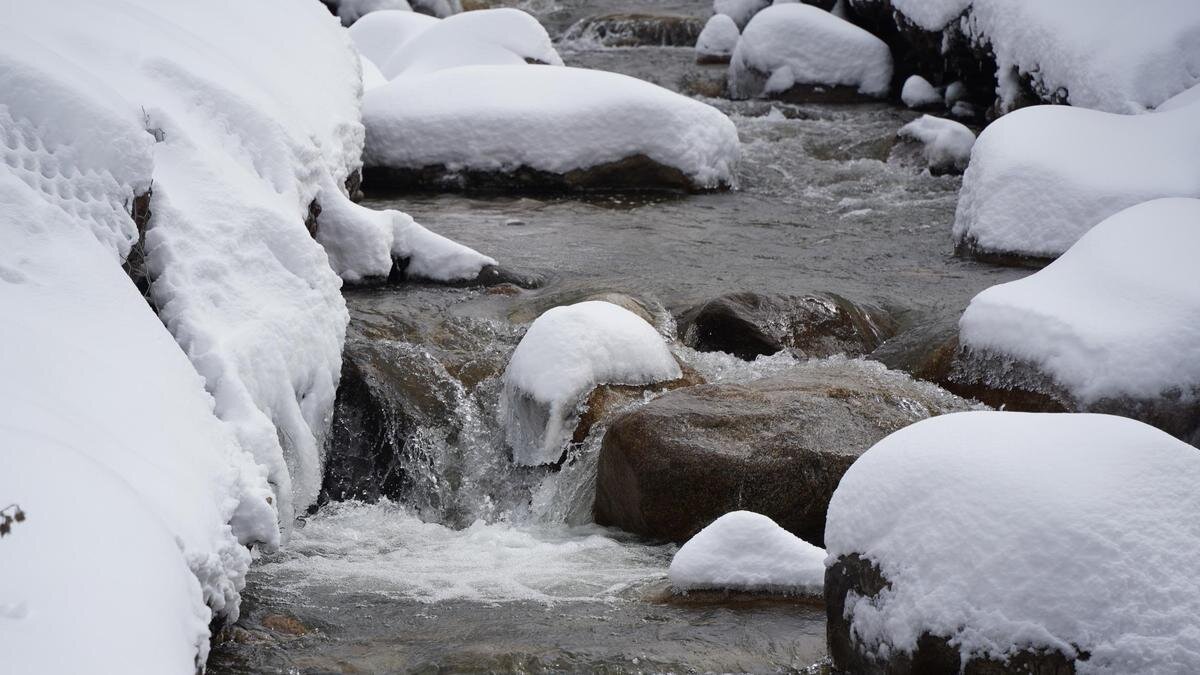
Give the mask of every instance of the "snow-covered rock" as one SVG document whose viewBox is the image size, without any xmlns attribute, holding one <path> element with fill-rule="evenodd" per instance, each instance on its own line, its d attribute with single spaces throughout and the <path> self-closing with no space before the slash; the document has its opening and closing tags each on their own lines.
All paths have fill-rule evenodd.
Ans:
<svg viewBox="0 0 1200 675">
<path fill-rule="evenodd" d="M 953 233 L 958 250 L 971 253 L 1048 257 L 1060 255 L 1094 225 L 1123 209 L 1154 198 L 1176 196 L 1200 196 L 1200 129 L 1194 109 L 1185 108 L 1145 115 L 1120 115 L 1063 106 L 1034 106 L 1006 115 L 982 131 L 963 182 Z"/>
<path fill-rule="evenodd" d="M 433 26 L 439 23 L 438 19 L 425 15 L 406 11 L 386 10 L 371 13 L 351 26 L 348 32 L 353 43 L 359 53 L 378 67 L 388 63 L 394 53 L 408 41 Z"/>
<path fill-rule="evenodd" d="M 668 577 L 672 587 L 677 592 L 711 589 L 815 595 L 821 595 L 824 578 L 826 552 L 783 529 L 769 517 L 748 511 L 735 511 L 720 517 L 682 545 L 671 561 Z"/>
<path fill-rule="evenodd" d="M 925 115 L 903 126 L 897 133 L 900 139 L 909 141 L 920 146 L 920 151 L 925 163 L 933 174 L 960 173 L 966 169 L 971 156 L 971 151 L 976 139 L 974 133 L 964 125 L 952 120 Z"/>
<path fill-rule="evenodd" d="M 544 181 L 566 187 L 632 179 L 631 187 L 645 187 L 655 181 L 664 187 L 710 189 L 732 184 L 741 150 L 734 124 L 715 108 L 657 86 L 626 76 L 602 71 L 523 65 L 462 67 L 416 76 L 406 75 L 370 92 L 364 102 L 364 120 L 367 126 L 367 166 L 398 170 L 438 169 L 451 175 L 472 171 L 507 174 L 522 170 L 542 171 Z M 623 162 L 641 163 L 641 172 L 600 170 Z"/>
<path fill-rule="evenodd" d="M 708 20 L 696 41 L 695 48 L 698 62 L 705 63 L 728 63 L 740 37 L 740 33 L 736 24 L 727 14 L 716 14 Z"/>
<path fill-rule="evenodd" d="M 408 0 L 338 0 L 337 15 L 345 26 L 351 26 L 368 14 L 380 11 L 394 11 L 413 12 Z"/>
<path fill-rule="evenodd" d="M 376 63 L 388 80 L 403 76 L 419 76 L 450 68 L 472 65 L 523 65 L 531 61 L 556 66 L 564 64 L 554 48 L 547 32 L 534 17 L 518 9 L 500 8 L 462 13 L 428 24 L 423 30 L 420 24 L 410 24 L 405 31 L 406 38 L 387 58 Z M 470 92 L 459 92 L 465 96 Z"/>
<path fill-rule="evenodd" d="M 1085 409 L 1101 400 L 1123 397 L 1152 401 L 1160 398 L 1172 405 L 1200 405 L 1200 285 L 1196 278 L 1195 252 L 1200 249 L 1200 199 L 1172 198 L 1151 201 L 1126 209 L 1096 225 L 1055 262 L 1029 277 L 986 289 L 972 300 L 960 322 L 960 342 L 968 349 L 1027 364 L 1050 377 L 1069 396 L 1069 409 Z"/>
<path fill-rule="evenodd" d="M 831 566 L 825 581 L 831 652 L 836 667 L 853 672 L 920 672 L 913 664 L 938 652 L 954 664 L 1011 658 L 1008 668 L 1039 663 L 1083 673 L 1182 673 L 1200 670 L 1200 586 L 1195 579 L 1195 560 L 1199 555 L 1200 451 L 1142 423 L 1108 415 L 971 412 L 932 418 L 896 432 L 865 453 L 844 476 L 830 504 L 826 540 Z"/>
<path fill-rule="evenodd" d="M 757 13 L 771 5 L 771 0 L 714 0 L 713 5 L 714 14 L 727 16 L 731 18 L 739 29 L 743 29 Z"/>
<path fill-rule="evenodd" d="M 788 3 L 761 10 L 746 26 L 733 54 L 729 74 L 730 93 L 735 99 L 783 94 L 796 85 L 849 88 L 858 94 L 873 97 L 886 96 L 890 88 L 892 61 L 889 49 L 883 41 L 864 30 L 823 10 L 809 5 Z"/>
<path fill-rule="evenodd" d="M 501 403 L 507 442 L 513 450 L 515 463 L 525 465 L 551 464 L 558 461 L 573 434 L 584 397 L 595 387 L 602 384 L 641 385 L 678 379 L 683 373 L 661 335 L 648 323 L 629 310 L 604 301 L 588 301 L 548 310 L 532 323 L 513 354 L 503 376 L 504 392 Z"/>
<path fill-rule="evenodd" d="M 901 101 L 910 108 L 924 108 L 942 105 L 944 100 L 943 94 L 936 89 L 929 81 L 919 75 L 913 75 L 906 79 L 901 92 Z"/>
</svg>

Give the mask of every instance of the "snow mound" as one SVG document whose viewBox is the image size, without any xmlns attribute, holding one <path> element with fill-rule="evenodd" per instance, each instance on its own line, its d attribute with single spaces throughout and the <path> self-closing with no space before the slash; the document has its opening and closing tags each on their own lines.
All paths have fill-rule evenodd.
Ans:
<svg viewBox="0 0 1200 675">
<path fill-rule="evenodd" d="M 819 595 L 823 587 L 826 551 L 810 544 L 783 529 L 769 517 L 748 511 L 735 511 L 722 516 L 703 529 L 682 546 L 672 560 L 668 575 L 672 587 L 677 591 L 708 589 L 722 589 Z"/>
<path fill-rule="evenodd" d="M 975 134 L 964 125 L 952 120 L 925 115 L 903 126 L 898 132 L 898 136 L 921 144 L 923 157 L 933 173 L 962 172 L 968 165 L 975 140 Z"/>
<path fill-rule="evenodd" d="M 919 75 L 911 75 L 905 82 L 902 88 L 901 97 L 902 102 L 909 108 L 922 108 L 942 105 L 944 100 L 943 95 L 927 80 Z"/>
<path fill-rule="evenodd" d="M 407 0 L 338 0 L 337 15 L 342 22 L 344 26 L 351 26 L 368 14 L 380 11 L 395 11 L 412 12 L 412 8 Z"/>
<path fill-rule="evenodd" d="M 507 441 L 514 451 L 514 461 L 522 466 L 556 463 L 573 434 L 579 407 L 588 393 L 600 384 L 641 385 L 680 378 L 681 370 L 662 337 L 651 325 L 630 311 L 611 303 L 600 301 L 588 301 L 548 310 L 532 323 L 513 354 L 503 376 L 504 390 L 501 404 Z"/>
<path fill-rule="evenodd" d="M 694 187 L 706 189 L 732 184 L 741 150 L 735 125 L 715 108 L 635 78 L 596 70 L 518 65 L 462 67 L 422 76 L 405 76 L 369 93 L 363 104 L 368 139 L 365 160 L 369 166 L 412 168 L 442 166 L 453 172 L 464 169 L 507 172 L 524 167 L 559 175 L 641 155 L 682 173 Z"/>
<path fill-rule="evenodd" d="M 976 142 L 970 166 L 965 174 L 953 232 L 958 247 L 981 252 L 1044 257 L 1059 256 L 1095 224 L 1125 208 L 1158 197 L 1200 197 L 1200 125 L 1195 123 L 1195 112 L 1186 108 L 1146 115 L 1119 115 L 1064 106 L 1036 106 L 1015 111 L 985 128 Z"/>
<path fill-rule="evenodd" d="M 861 94 L 877 97 L 887 96 L 890 86 L 892 63 L 890 50 L 883 41 L 866 31 L 828 12 L 809 5 L 788 3 L 767 8 L 756 14 L 745 28 L 732 57 L 729 74 L 730 92 L 736 98 L 750 98 L 764 94 L 779 93 L 796 84 L 854 87 Z"/>
<path fill-rule="evenodd" d="M 702 59 L 726 59 L 731 56 L 740 37 L 740 33 L 736 24 L 727 14 L 716 14 L 708 20 L 697 39 L 695 47 L 698 58 Z"/>
<path fill-rule="evenodd" d="M 738 29 L 743 29 L 754 16 L 762 10 L 771 5 L 771 0 L 714 0 L 713 5 L 714 14 L 728 16 L 734 21 Z"/>
<path fill-rule="evenodd" d="M 1200 102 L 1200 85 L 1196 85 L 1174 96 L 1161 104 L 1156 108 L 1156 112 L 1166 112 L 1180 109 L 1186 107 L 1195 105 Z"/>
<path fill-rule="evenodd" d="M 531 61 L 556 66 L 564 64 L 554 48 L 547 32 L 534 17 L 517 9 L 501 8 L 466 12 L 438 21 L 408 38 L 384 61 L 375 61 L 387 79 L 425 75 L 441 70 L 470 65 L 524 65 Z M 462 91 L 459 95 L 468 96 L 470 91 Z"/>
<path fill-rule="evenodd" d="M 1200 584 L 1195 584 L 1195 560 L 1200 554 L 1200 491 L 1200 451 L 1140 422 L 1105 415 L 972 412 L 940 416 L 916 423 L 883 439 L 854 463 L 842 479 L 830 504 L 826 540 L 831 563 L 855 553 L 874 563 L 891 586 L 870 597 L 848 593 L 845 614 L 857 642 L 885 657 L 893 650 L 912 652 L 922 633 L 949 638 L 965 657 L 986 654 L 999 659 L 1020 649 L 1045 648 L 1073 658 L 1086 650 L 1091 657 L 1073 663 L 1078 673 L 1193 672 L 1200 669 Z"/>
<path fill-rule="evenodd" d="M 1200 250 L 1200 199 L 1172 198 L 1152 201 L 1126 209 L 1095 226 L 1060 258 L 1032 276 L 984 290 L 971 301 L 960 322 L 961 344 L 1032 363 L 1050 375 L 1084 404 L 1109 396 L 1156 397 L 1173 390 L 1190 399 L 1200 394 L 1200 285 L 1196 279 L 1195 251 Z"/>
<path fill-rule="evenodd" d="M 377 66 L 388 63 L 394 53 L 407 42 L 431 27 L 440 23 L 438 19 L 422 14 L 406 11 L 390 11 L 386 10 L 371 13 L 355 23 L 348 31 L 353 44 L 360 54 Z"/>
</svg>

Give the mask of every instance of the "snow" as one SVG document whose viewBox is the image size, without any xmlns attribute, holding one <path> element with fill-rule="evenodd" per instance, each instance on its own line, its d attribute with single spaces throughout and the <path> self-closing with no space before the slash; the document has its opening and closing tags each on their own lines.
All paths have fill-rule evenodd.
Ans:
<svg viewBox="0 0 1200 675">
<path fill-rule="evenodd" d="M 366 161 L 370 166 L 411 167 L 442 165 L 452 170 L 512 171 L 520 166 L 560 174 L 640 155 L 680 171 L 698 188 L 713 188 L 733 183 L 741 148 L 734 124 L 715 108 L 638 79 L 614 73 L 573 68 L 519 65 L 462 67 L 420 76 L 404 76 L 368 94 L 363 113 L 368 135 Z"/>
<path fill-rule="evenodd" d="M 350 37 L 355 47 L 361 55 L 377 66 L 388 63 L 394 53 L 408 41 L 433 26 L 439 23 L 438 19 L 422 14 L 412 12 L 393 10 L 385 10 L 372 13 L 356 22 L 348 31 Z"/>
<path fill-rule="evenodd" d="M 846 609 L 853 633 L 867 646 L 912 651 L 922 632 L 951 638 L 964 655 L 987 653 L 997 657 L 1017 648 L 1044 647 L 1073 656 L 1079 648 L 1091 656 L 1074 664 L 1078 673 L 1176 673 L 1200 671 L 1200 585 L 1195 583 L 1195 560 L 1200 554 L 1200 528 L 1194 515 L 1200 511 L 1200 451 L 1140 422 L 1106 415 L 967 412 L 932 418 L 902 429 L 878 443 L 851 466 L 831 500 L 825 537 L 831 561 L 855 552 L 874 562 L 892 585 L 873 599 L 850 595 Z"/>
<path fill-rule="evenodd" d="M 886 44 L 866 31 L 821 9 L 809 5 L 788 3 L 767 8 L 758 13 L 745 28 L 732 57 L 729 76 L 731 94 L 738 98 L 750 98 L 763 93 L 754 73 L 760 73 L 775 81 L 777 90 L 780 82 L 820 85 L 841 85 L 855 88 L 864 95 L 883 97 L 889 92 L 892 69 L 891 53 Z"/>
<path fill-rule="evenodd" d="M 1186 399 L 1200 394 L 1200 285 L 1196 280 L 1195 251 L 1200 250 L 1200 199 L 1171 198 L 1142 203 L 1108 218 L 1089 231 L 1059 259 L 1029 277 L 986 289 L 972 300 L 959 323 L 962 344 L 1035 364 L 1085 404 L 1107 396 L 1156 397 L 1177 388 Z"/>
<path fill-rule="evenodd" d="M 1051 257 L 1061 254 L 1092 226 L 1122 209 L 1157 197 L 1200 196 L 1200 164 L 1194 160 L 1200 151 L 1200 125 L 1195 124 L 1195 112 L 1185 108 L 1145 115 L 1120 115 L 1064 106 L 1033 106 L 1004 116 L 981 132 L 964 179 L 954 226 L 955 241 L 967 242 L 984 251 Z"/>
<path fill-rule="evenodd" d="M 771 4 L 771 0 L 714 0 L 713 5 L 714 14 L 729 16 L 739 29 L 743 29 L 756 14 Z"/>
<path fill-rule="evenodd" d="M 928 31 L 938 31 L 946 27 L 949 23 L 958 18 L 972 5 L 972 0 L 891 0 L 892 7 L 917 26 Z"/>
<path fill-rule="evenodd" d="M 600 301 L 587 301 L 548 310 L 532 323 L 511 357 L 503 376 L 504 392 L 501 405 L 507 441 L 514 451 L 514 462 L 524 465 L 556 463 L 574 432 L 578 406 L 593 388 L 601 384 L 641 385 L 681 378 L 681 370 L 662 336 L 648 323 L 630 311 L 611 303 Z"/>
<path fill-rule="evenodd" d="M 403 76 L 410 77 L 429 74 L 440 70 L 471 65 L 523 65 L 530 61 L 557 66 L 563 64 L 546 31 L 533 16 L 511 7 L 467 12 L 435 22 L 422 30 L 419 24 L 405 28 L 407 37 L 387 59 L 375 62 L 389 80 Z"/>
<path fill-rule="evenodd" d="M 344 26 L 351 26 L 370 13 L 381 11 L 397 11 L 412 12 L 412 8 L 407 0 L 338 0 L 337 13 Z"/>
<path fill-rule="evenodd" d="M 1156 107 L 1156 112 L 1167 112 L 1194 105 L 1200 102 L 1200 83 L 1174 96 Z"/>
<path fill-rule="evenodd" d="M 364 93 L 370 90 L 387 84 L 387 80 L 375 64 L 360 53 L 359 57 L 362 74 Z"/>
<path fill-rule="evenodd" d="M 902 88 L 901 97 L 902 102 L 909 108 L 921 108 L 931 106 L 937 106 L 943 103 L 943 95 L 927 80 L 919 75 L 911 75 L 905 82 Z"/>
<path fill-rule="evenodd" d="M 732 54 L 740 37 L 737 25 L 730 17 L 724 14 L 716 14 L 707 21 L 697 40 L 695 47 L 698 56 L 717 57 L 726 57 Z"/>
<path fill-rule="evenodd" d="M 723 589 L 820 595 L 823 589 L 826 552 L 783 529 L 767 516 L 747 511 L 735 511 L 722 516 L 704 528 L 681 547 L 672 560 L 668 575 L 672 588 L 681 592 L 704 589 Z"/>
<path fill-rule="evenodd" d="M 935 171 L 942 170 L 965 170 L 971 157 L 971 151 L 976 139 L 974 133 L 964 125 L 952 120 L 925 115 L 903 126 L 898 132 L 898 137 L 910 139 L 923 145 L 922 153 L 930 168 Z"/>
</svg>

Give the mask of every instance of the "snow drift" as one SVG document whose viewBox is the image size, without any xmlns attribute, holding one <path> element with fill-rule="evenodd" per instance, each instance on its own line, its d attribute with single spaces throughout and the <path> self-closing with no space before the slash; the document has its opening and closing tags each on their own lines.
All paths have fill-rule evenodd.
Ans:
<svg viewBox="0 0 1200 675">
<path fill-rule="evenodd" d="M 672 560 L 668 574 L 672 588 L 677 591 L 712 589 L 820 595 L 823 584 L 826 554 L 824 550 L 806 542 L 785 530 L 769 517 L 748 511 L 736 511 L 720 517 L 683 544 Z"/>
<path fill-rule="evenodd" d="M 851 589 L 831 604 L 831 646 L 839 623 L 849 623 L 841 634 L 863 658 L 889 660 L 914 652 L 923 633 L 947 639 L 964 660 L 983 657 L 1001 659 L 1020 651 L 1042 649 L 1065 656 L 1079 673 L 1190 672 L 1200 669 L 1200 585 L 1195 583 L 1195 559 L 1200 553 L 1200 492 L 1200 451 L 1140 422 L 1104 415 L 967 412 L 921 421 L 883 439 L 854 463 L 842 479 L 830 504 L 826 539 L 831 567 L 826 590 L 855 553 L 875 567 L 890 586 L 861 592 Z M 832 615 L 844 599 L 845 616 Z M 846 655 L 835 650 L 835 662 Z"/>
</svg>

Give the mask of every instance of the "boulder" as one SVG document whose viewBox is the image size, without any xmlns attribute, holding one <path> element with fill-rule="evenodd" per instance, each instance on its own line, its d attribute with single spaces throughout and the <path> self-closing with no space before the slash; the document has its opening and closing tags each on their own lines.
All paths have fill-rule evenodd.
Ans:
<svg viewBox="0 0 1200 675">
<path fill-rule="evenodd" d="M 823 541 L 826 508 L 840 478 L 861 453 L 889 433 L 928 416 L 972 408 L 971 404 L 930 384 L 918 382 L 874 362 L 837 358 L 801 364 L 788 374 L 743 384 L 707 384 L 670 392 L 612 421 L 604 437 L 597 470 L 596 521 L 652 538 L 683 542 L 724 513 L 745 509 L 766 515 L 797 536 L 819 546 Z"/>
<path fill-rule="evenodd" d="M 721 296 L 693 306 L 680 313 L 677 320 L 682 342 L 700 351 L 721 351 L 749 360 L 786 349 L 802 357 L 816 358 L 840 354 L 855 356 L 871 352 L 895 332 L 895 322 L 888 312 L 870 305 L 857 304 L 837 294 L 824 292 L 796 296 L 743 292 Z"/>
<path fill-rule="evenodd" d="M 619 13 L 584 18 L 571 26 L 563 36 L 562 41 L 580 41 L 591 42 L 610 47 L 665 46 L 676 47 L 689 47 L 695 44 L 704 26 L 704 22 L 700 18 L 686 16 L 633 13 Z"/>
<path fill-rule="evenodd" d="M 734 20 L 725 14 L 715 14 L 705 25 L 695 43 L 697 62 L 703 64 L 728 64 L 732 54 L 740 37 L 740 33 Z"/>
</svg>

